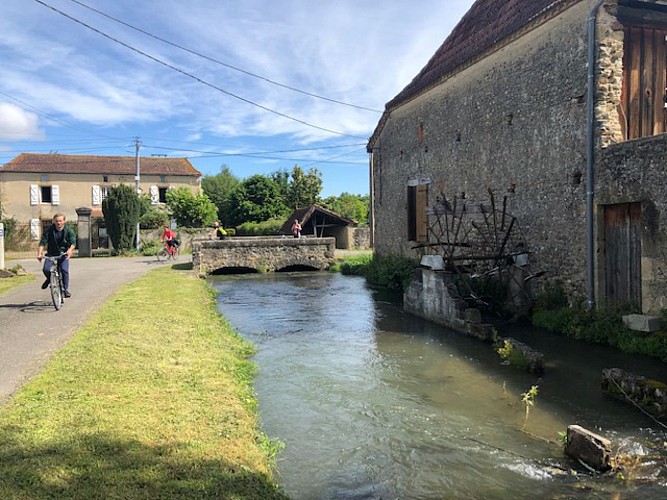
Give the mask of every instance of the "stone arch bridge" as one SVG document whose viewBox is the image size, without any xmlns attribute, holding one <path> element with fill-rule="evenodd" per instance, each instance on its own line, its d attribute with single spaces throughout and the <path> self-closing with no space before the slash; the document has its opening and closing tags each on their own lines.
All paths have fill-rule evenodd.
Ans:
<svg viewBox="0 0 667 500">
<path fill-rule="evenodd" d="M 262 237 L 236 237 L 222 240 L 194 240 L 192 248 L 193 269 L 202 274 L 249 271 L 264 272 L 270 272 L 296 270 L 325 270 L 334 262 L 335 238 L 331 237 L 320 238 Z"/>
</svg>

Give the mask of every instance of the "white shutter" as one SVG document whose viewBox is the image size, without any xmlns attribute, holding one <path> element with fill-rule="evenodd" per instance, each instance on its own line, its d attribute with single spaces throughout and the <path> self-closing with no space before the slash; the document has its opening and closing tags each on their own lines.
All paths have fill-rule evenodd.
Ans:
<svg viewBox="0 0 667 500">
<path fill-rule="evenodd" d="M 101 203 L 101 195 L 100 186 L 98 185 L 93 185 L 92 188 L 92 204 L 95 205 L 100 205 Z"/>
<path fill-rule="evenodd" d="M 39 240 L 41 236 L 40 233 L 40 220 L 38 219 L 31 219 L 30 221 L 30 225 L 31 237 L 35 240 Z"/>
<path fill-rule="evenodd" d="M 158 204 L 159 200 L 159 191 L 157 186 L 155 185 L 151 185 L 150 188 L 150 196 L 151 204 L 154 205 Z"/>
<path fill-rule="evenodd" d="M 51 186 L 52 204 L 54 205 L 58 205 L 60 204 L 59 191 L 59 186 L 57 185 L 53 185 Z"/>
<path fill-rule="evenodd" d="M 39 188 L 38 186 L 33 184 L 34 185 L 30 185 L 30 204 L 33 205 L 37 205 L 39 202 Z"/>
</svg>

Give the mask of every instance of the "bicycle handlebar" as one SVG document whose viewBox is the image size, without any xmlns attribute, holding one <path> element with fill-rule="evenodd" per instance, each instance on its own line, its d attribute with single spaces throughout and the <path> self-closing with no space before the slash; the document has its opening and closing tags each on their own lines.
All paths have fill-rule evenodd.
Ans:
<svg viewBox="0 0 667 500">
<path fill-rule="evenodd" d="M 43 259 L 49 260 L 53 262 L 54 263 L 56 263 L 59 259 L 68 254 L 65 252 L 61 252 L 60 254 L 56 256 L 52 256 L 44 255 L 40 256 L 39 260 L 41 261 Z"/>
</svg>

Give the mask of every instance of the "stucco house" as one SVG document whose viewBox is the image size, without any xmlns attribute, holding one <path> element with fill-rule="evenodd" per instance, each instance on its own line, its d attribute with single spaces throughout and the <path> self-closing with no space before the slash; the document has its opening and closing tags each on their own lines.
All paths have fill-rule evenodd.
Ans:
<svg viewBox="0 0 667 500">
<path fill-rule="evenodd" d="M 92 208 L 92 217 L 99 220 L 102 216 L 102 201 L 111 187 L 124 184 L 136 187 L 137 157 L 47 154 L 35 154 L 23 153 L 8 163 L 0 167 L 0 205 L 3 217 L 13 217 L 20 223 L 29 224 L 32 237 L 37 240 L 56 212 L 64 212 L 69 220 L 75 221 L 77 217 L 76 209 L 82 207 Z M 186 158 L 142 157 L 139 161 L 139 186 L 143 194 L 148 192 L 152 204 L 157 206 L 164 204 L 167 189 L 186 186 L 196 192 L 200 189 L 201 175 Z M 94 227 L 93 240 L 104 234 L 103 223 Z"/>
<path fill-rule="evenodd" d="M 490 192 L 521 228 L 532 267 L 545 271 L 539 282 L 545 286 L 560 280 L 573 295 L 584 296 L 589 305 L 632 303 L 648 314 L 667 308 L 667 184 L 666 74 L 667 0 L 477 0 L 421 71 L 387 106 L 367 146 L 370 155 L 373 243 L 376 254 L 415 257 L 442 250 L 434 221 L 451 209 L 452 201 L 488 203 Z"/>
</svg>

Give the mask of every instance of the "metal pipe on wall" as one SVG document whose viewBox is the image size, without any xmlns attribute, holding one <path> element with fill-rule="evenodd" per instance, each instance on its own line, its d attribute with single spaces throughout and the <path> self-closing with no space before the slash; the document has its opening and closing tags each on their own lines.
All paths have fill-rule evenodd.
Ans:
<svg viewBox="0 0 667 500">
<path fill-rule="evenodd" d="M 588 129 L 587 140 L 587 163 L 586 168 L 587 190 L 586 224 L 587 240 L 587 305 L 589 310 L 594 308 L 595 304 L 594 259 L 594 174 L 595 122 L 595 99 L 596 39 L 596 26 L 597 14 L 604 0 L 598 0 L 591 10 L 588 17 L 588 49 L 587 72 L 587 125 Z"/>
</svg>

